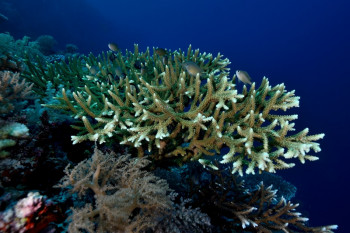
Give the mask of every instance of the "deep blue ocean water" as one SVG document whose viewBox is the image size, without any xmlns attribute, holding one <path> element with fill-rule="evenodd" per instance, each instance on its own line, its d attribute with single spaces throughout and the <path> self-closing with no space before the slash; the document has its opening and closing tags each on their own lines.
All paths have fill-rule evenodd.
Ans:
<svg viewBox="0 0 350 233">
<path fill-rule="evenodd" d="M 43 34 L 52 35 L 58 42 L 57 49 L 63 49 L 65 44 L 72 43 L 78 46 L 81 53 L 108 51 L 107 44 L 112 41 L 117 43 L 121 49 L 132 49 L 134 43 L 139 44 L 141 50 L 151 47 L 160 47 L 174 50 L 180 48 L 184 50 L 191 44 L 195 48 L 215 54 L 220 52 L 232 61 L 231 70 L 241 69 L 248 71 L 253 80 L 259 83 L 263 76 L 269 77 L 271 85 L 284 82 L 288 90 L 296 90 L 296 95 L 301 97 L 300 108 L 291 110 L 288 114 L 299 113 L 299 119 L 295 121 L 297 130 L 309 127 L 311 133 L 325 133 L 326 137 L 320 141 L 322 152 L 318 153 L 319 161 L 302 164 L 296 161 L 296 167 L 277 173 L 295 185 L 298 189 L 295 202 L 299 202 L 313 226 L 335 224 L 339 225 L 337 232 L 350 232 L 349 221 L 349 208 L 350 124 L 350 2 L 345 0 L 247 0 L 187 1 L 183 0 L 171 1 L 160 0 L 150 1 L 74 0 L 0 0 L 0 12 L 9 18 L 8 22 L 0 24 L 0 32 L 9 32 L 17 39 L 27 35 L 34 39 Z"/>
</svg>

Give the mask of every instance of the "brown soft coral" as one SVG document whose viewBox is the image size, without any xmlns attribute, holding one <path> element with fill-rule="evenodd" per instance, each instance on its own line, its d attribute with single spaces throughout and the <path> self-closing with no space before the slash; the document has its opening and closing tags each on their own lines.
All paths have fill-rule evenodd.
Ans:
<svg viewBox="0 0 350 233">
<path fill-rule="evenodd" d="M 136 158 L 130 159 L 130 155 L 121 155 L 109 154 L 105 155 L 96 148 L 94 154 L 91 159 L 83 161 L 72 169 L 66 168 L 66 175 L 59 187 L 66 187 L 72 185 L 74 192 L 78 192 L 80 196 L 85 195 L 88 190 L 93 190 L 95 199 L 94 204 L 87 204 L 82 208 L 73 210 L 72 222 L 69 226 L 69 232 L 80 232 L 84 230 L 88 232 L 139 232 L 146 229 L 153 228 L 166 209 L 170 208 L 172 203 L 168 194 L 170 190 L 166 181 L 160 179 L 148 172 L 142 169 L 150 163 L 146 158 Z"/>
</svg>

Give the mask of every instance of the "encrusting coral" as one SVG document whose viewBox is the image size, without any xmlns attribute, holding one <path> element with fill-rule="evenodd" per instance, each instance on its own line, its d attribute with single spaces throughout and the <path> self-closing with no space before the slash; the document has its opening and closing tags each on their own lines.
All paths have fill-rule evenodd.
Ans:
<svg viewBox="0 0 350 233">
<path fill-rule="evenodd" d="M 323 138 L 324 134 L 308 135 L 309 129 L 307 128 L 295 134 L 289 132 L 295 130 L 293 120 L 297 119 L 297 115 L 280 115 L 280 111 L 299 106 L 299 97 L 295 96 L 294 91 L 286 92 L 284 83 L 272 87 L 265 77 L 258 88 L 254 82 L 249 89 L 244 85 L 242 93 L 237 93 L 235 76 L 229 79 L 229 59 L 223 59 L 220 53 L 214 58 L 212 54 L 195 52 L 189 47 L 187 53 L 180 50 L 173 52 L 165 59 L 154 52 L 151 56 L 149 49 L 141 54 L 136 44 L 134 52 L 126 51 L 125 55 L 109 52 L 98 57 L 91 54 L 87 57 L 71 59 L 68 64 L 60 63 L 49 65 L 47 69 L 28 63 L 30 70 L 25 77 L 35 83 L 34 90 L 41 89 L 49 81 L 56 85 L 63 84 L 67 87 L 62 89 L 62 96 L 58 98 L 62 104 L 49 106 L 70 111 L 73 116 L 80 119 L 82 124 L 74 127 L 81 132 L 72 138 L 74 144 L 87 140 L 102 142 L 121 139 L 122 143 L 137 148 L 140 157 L 146 152 L 156 159 L 175 157 L 183 160 L 198 159 L 205 155 L 213 155 L 225 147 L 229 147 L 229 152 L 223 156 L 222 163 L 233 163 L 233 171 L 243 175 L 243 171 L 254 174 L 255 170 L 273 172 L 279 169 L 291 168 L 295 163 L 286 163 L 286 159 L 297 158 L 303 163 L 307 160 L 313 161 L 319 158 L 307 154 L 312 150 L 319 153 L 320 147 L 315 141 Z M 182 64 L 189 61 L 199 66 L 203 72 L 188 73 Z M 70 80 L 69 84 L 63 80 Z"/>
</svg>

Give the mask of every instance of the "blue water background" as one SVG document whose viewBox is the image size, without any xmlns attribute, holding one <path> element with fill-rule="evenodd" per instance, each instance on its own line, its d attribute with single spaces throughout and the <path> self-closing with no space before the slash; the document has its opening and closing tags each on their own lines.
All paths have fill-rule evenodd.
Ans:
<svg viewBox="0 0 350 233">
<path fill-rule="evenodd" d="M 153 1 L 63 0 L 13 0 L 9 1 L 1 0 L 0 5 L 0 12 L 8 16 L 9 21 L 0 25 L 1 32 L 8 31 L 17 39 L 27 35 L 34 39 L 43 34 L 53 35 L 59 43 L 56 49 L 64 49 L 64 45 L 68 43 L 76 44 L 83 53 L 93 52 L 97 53 L 107 49 L 107 43 L 116 41 L 122 49 L 132 49 L 134 43 L 138 43 L 143 51 L 147 46 L 174 49 L 181 48 L 185 50 L 190 43 L 195 48 L 215 54 L 220 52 L 230 59 L 232 70 L 240 69 L 248 71 L 252 78 L 259 84 L 263 76 L 267 76 L 272 86 L 284 82 L 289 90 L 296 90 L 296 94 L 302 98 L 300 108 L 290 110 L 288 114 L 299 113 L 299 119 L 295 121 L 297 130 L 309 127 L 312 134 L 325 133 L 326 137 L 321 142 L 322 152 L 316 154 L 321 160 L 314 162 L 307 162 L 303 165 L 296 161 L 296 168 L 277 172 L 299 188 L 294 202 L 300 202 L 302 209 L 310 219 L 311 225 L 339 224 L 339 232 L 350 232 L 349 222 L 345 221 L 349 218 L 349 177 L 350 155 L 349 151 L 350 137 L 350 111 L 349 107 L 350 59 L 350 1 L 324 0 L 219 0 L 213 1 L 205 0 L 197 1 L 181 0 L 173 1 L 157 0 Z"/>
</svg>

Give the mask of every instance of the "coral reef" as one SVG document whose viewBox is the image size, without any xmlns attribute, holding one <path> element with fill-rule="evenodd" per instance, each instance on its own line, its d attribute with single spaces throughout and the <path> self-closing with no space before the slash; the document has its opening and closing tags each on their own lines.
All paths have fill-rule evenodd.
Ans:
<svg viewBox="0 0 350 233">
<path fill-rule="evenodd" d="M 15 40 L 10 34 L 6 33 L 0 33 L 0 71 L 7 70 L 15 72 L 23 72 L 25 68 L 23 64 L 23 61 L 26 53 L 31 60 L 35 57 L 39 59 L 43 59 L 43 54 L 39 51 L 39 47 L 36 42 L 30 42 L 29 40 L 30 38 L 26 36 L 19 40 Z"/>
<path fill-rule="evenodd" d="M 66 132 L 72 131 L 67 123 L 57 122 L 50 123 L 47 113 L 45 111 L 36 122 L 25 122 L 26 118 L 20 122 L 11 123 L 6 123 L 9 125 L 16 124 L 21 125 L 25 125 L 27 130 L 31 130 L 23 137 L 8 137 L 14 141 L 16 145 L 6 148 L 6 151 L 1 151 L 2 155 L 0 162 L 0 184 L 6 187 L 20 185 L 27 190 L 36 189 L 44 191 L 52 190 L 52 186 L 58 182 L 64 174 L 63 171 L 68 162 L 67 158 L 71 157 L 78 159 L 84 154 L 77 155 L 76 151 L 82 148 L 83 144 L 73 148 L 69 140 L 69 135 L 62 135 L 62 129 Z"/>
<path fill-rule="evenodd" d="M 104 143 L 107 152 L 120 143 L 139 156 L 134 158 L 124 154 L 102 153 L 96 149 L 92 157 L 81 162 L 72 169 L 66 168 L 66 175 L 59 186 L 69 188 L 80 196 L 84 204 L 74 204 L 69 232 L 236 232 L 332 232 L 338 226 L 311 227 L 307 225 L 307 219 L 295 210 L 298 205 L 290 201 L 295 191 L 294 187 L 273 177 L 264 175 L 258 186 L 256 173 L 272 173 L 279 169 L 291 168 L 295 164 L 290 159 L 297 159 L 301 162 L 318 160 L 317 156 L 309 155 L 309 151 L 319 152 L 320 148 L 317 142 L 324 134 L 308 135 L 308 128 L 293 134 L 297 115 L 287 115 L 282 113 L 299 105 L 299 98 L 294 91 L 287 91 L 283 83 L 272 87 L 265 76 L 259 85 L 253 83 L 239 92 L 236 86 L 236 75 L 229 77 L 229 61 L 220 54 L 216 56 L 188 48 L 187 52 L 153 49 L 152 55 L 149 49 L 142 53 L 136 44 L 133 52 L 110 51 L 97 57 L 93 55 L 68 57 L 68 61 L 58 60 L 42 62 L 39 58 L 32 59 L 27 56 L 26 63 L 28 70 L 23 73 L 24 78 L 33 83 L 33 89 L 40 97 L 36 104 L 40 103 L 55 110 L 59 110 L 75 119 L 73 128 L 79 132 L 71 138 L 74 144 L 90 142 Z M 204 166 L 200 169 L 189 169 L 188 175 L 170 167 L 173 163 L 181 164 L 190 160 L 197 160 Z M 178 199 L 166 182 L 149 171 L 161 167 L 171 168 L 171 172 L 158 171 L 160 175 L 170 177 L 169 181 L 180 184 L 170 184 L 179 194 Z M 268 183 L 279 182 L 284 190 L 277 194 Z"/>
<path fill-rule="evenodd" d="M 73 56 L 77 56 L 77 46 L 68 43 L 65 51 L 62 51 L 63 54 L 55 54 L 54 47 L 57 43 L 53 37 L 49 35 L 44 35 L 40 36 L 34 41 L 30 41 L 30 37 L 24 36 L 22 39 L 16 40 L 8 33 L 0 33 L 0 71 L 8 70 L 14 72 L 24 72 L 27 68 L 25 65 L 25 61 L 28 60 L 42 65 L 47 62 L 49 63 L 53 63 L 56 61 L 65 61 L 67 57 Z"/>
<path fill-rule="evenodd" d="M 59 176 L 63 174 L 59 169 L 65 168 L 65 162 L 60 161 L 60 157 L 64 157 L 62 149 L 56 150 L 55 155 L 51 158 L 49 157 L 53 154 L 54 148 L 63 145 L 62 141 L 67 140 L 67 144 L 71 147 L 68 134 L 65 138 L 60 132 L 59 136 L 54 132 L 65 127 L 63 121 L 68 119 L 63 117 L 58 122 L 57 118 L 52 118 L 55 122 L 49 123 L 49 116 L 42 107 L 38 104 L 34 107 L 31 106 L 32 101 L 27 101 L 34 98 L 33 94 L 31 90 L 32 86 L 20 77 L 19 73 L 14 73 L 7 71 L 5 72 L 0 72 L 0 172 L 1 176 L 0 180 L 0 184 L 12 185 L 17 183 L 26 184 L 35 178 L 37 185 L 44 185 L 50 182 L 49 177 Z M 44 176 L 37 174 L 48 168 L 52 170 L 57 171 L 51 176 Z M 47 92 L 47 98 L 52 97 Z M 56 183 L 59 177 L 52 183 Z M 70 130 L 68 123 L 66 127 Z M 57 114 L 56 117 L 61 117 Z"/>
<path fill-rule="evenodd" d="M 74 192 L 78 193 L 84 203 L 77 208 L 73 208 L 69 232 L 153 232 L 157 233 L 168 232 L 264 232 L 268 233 L 277 232 L 314 232 L 331 233 L 338 227 L 334 225 L 315 227 L 311 227 L 307 225 L 308 218 L 303 217 L 296 209 L 298 205 L 276 195 L 277 191 L 272 189 L 272 186 L 266 187 L 262 182 L 253 190 L 246 189 L 243 181 L 238 181 L 237 176 L 226 170 L 205 170 L 210 174 L 208 178 L 203 180 L 196 184 L 192 192 L 188 192 L 190 199 L 183 199 L 183 194 L 176 200 L 177 194 L 171 190 L 165 180 L 159 179 L 147 170 L 150 162 L 144 157 L 131 159 L 129 155 L 104 154 L 96 148 L 92 158 L 83 161 L 72 169 L 66 168 L 66 175 L 57 187 L 69 188 Z"/>
<path fill-rule="evenodd" d="M 31 89 L 33 85 L 33 84 L 30 85 L 29 83 L 19 77 L 20 75 L 19 73 L 5 72 L 0 72 L 0 101 L 1 105 L 0 110 L 0 115 L 8 114 L 15 109 L 16 102 L 29 98 L 31 94 Z"/>
<path fill-rule="evenodd" d="M 267 187 L 261 182 L 255 190 L 251 191 L 245 188 L 244 181 L 240 183 L 232 172 L 226 170 L 208 170 L 212 175 L 209 182 L 201 183 L 196 188 L 197 192 L 194 196 L 194 202 L 205 212 L 209 213 L 212 220 L 212 224 L 221 230 L 217 232 L 264 232 L 268 233 L 277 232 L 319 232 L 330 233 L 337 229 L 337 225 L 333 225 L 317 227 L 311 227 L 307 225 L 308 218 L 303 217 L 296 209 L 299 205 L 291 202 L 282 197 L 275 202 L 277 190 L 273 190 L 272 185 Z"/>
<path fill-rule="evenodd" d="M 28 197 L 23 198 L 16 203 L 16 205 L 11 208 L 9 208 L 5 211 L 0 213 L 0 231 L 5 233 L 18 232 L 39 232 L 47 227 L 50 223 L 58 220 L 59 218 L 57 207 L 54 202 L 53 202 L 45 196 L 40 195 L 37 191 L 36 193 L 31 192 L 26 196 Z"/>
<path fill-rule="evenodd" d="M 186 197 L 191 198 L 198 189 L 205 189 L 205 186 L 210 182 L 213 177 L 209 169 L 194 161 L 192 161 L 180 166 L 172 166 L 164 168 L 157 167 L 153 172 L 156 175 L 165 180 L 169 183 L 169 187 L 181 195 Z M 249 192 L 255 192 L 258 188 L 259 184 L 263 182 L 265 186 L 272 186 L 278 189 L 276 196 L 276 200 L 273 200 L 273 204 L 277 204 L 277 199 L 279 200 L 283 197 L 287 201 L 292 200 L 297 192 L 297 188 L 289 182 L 285 180 L 280 176 L 267 172 L 263 172 L 260 174 L 252 174 L 235 177 L 237 183 L 244 183 L 244 189 Z M 218 155 L 215 159 L 212 160 L 217 167 L 222 171 L 229 168 L 229 165 L 225 164 L 220 164 L 216 161 L 220 160 Z"/>
<path fill-rule="evenodd" d="M 17 143 L 16 139 L 17 140 L 23 138 L 27 138 L 29 135 L 29 130 L 26 125 L 20 123 L 14 122 L 9 122 L 11 123 L 5 122 L 0 120 L 0 158 L 4 158 L 8 156 L 9 152 L 3 150 L 4 148 L 15 146 Z"/>
<path fill-rule="evenodd" d="M 38 45 L 39 46 L 39 50 L 46 56 L 51 55 L 54 53 L 54 47 L 57 43 L 53 36 L 49 35 L 40 35 L 35 41 Z"/>
<path fill-rule="evenodd" d="M 158 178 L 143 169 L 151 162 L 144 158 L 138 158 L 130 159 L 129 155 L 104 154 L 100 151 L 96 149 L 91 159 L 85 160 L 80 163 L 72 169 L 66 168 L 66 175 L 58 187 L 65 187 L 72 186 L 72 192 L 78 192 L 80 196 L 88 195 L 89 190 L 93 192 L 95 201 L 92 203 L 88 203 L 82 208 L 73 208 L 72 221 L 69 226 L 69 232 L 80 232 L 84 230 L 88 232 L 143 232 L 148 229 L 157 228 L 157 232 L 163 232 L 163 229 L 168 229 L 164 232 L 177 232 L 169 229 L 185 229 L 185 227 L 180 225 L 186 223 L 188 229 L 207 225 L 211 226 L 207 216 L 199 212 L 199 210 L 185 207 L 186 202 L 179 206 L 175 207 L 174 212 L 171 211 L 172 203 L 171 191 L 165 181 Z M 164 214 L 168 219 L 171 216 L 178 216 L 177 221 L 171 226 L 167 225 L 167 220 L 160 221 Z M 180 213 L 184 208 L 185 212 Z"/>
<path fill-rule="evenodd" d="M 4 72 L 0 72 L 0 117 L 0 157 L 2 158 L 7 156 L 10 154 L 2 149 L 16 145 L 16 140 L 22 138 L 28 137 L 28 132 L 29 130 L 26 125 L 16 122 L 11 122 L 1 118 L 12 113 L 18 103 L 30 97 L 32 85 L 30 85 L 23 79 L 21 80 L 18 73 Z"/>
<path fill-rule="evenodd" d="M 87 68 L 84 69 L 83 62 L 81 58 L 77 56 L 68 57 L 68 62 L 63 61 L 50 63 L 53 61 L 49 60 L 47 64 L 43 62 L 39 57 L 32 59 L 27 55 L 25 60 L 28 70 L 24 71 L 22 75 L 26 79 L 34 84 L 33 89 L 37 94 L 43 98 L 46 97 L 45 91 L 48 85 L 52 85 L 53 89 L 57 90 L 61 85 L 68 89 L 72 89 L 84 85 L 83 77 L 87 72 Z"/>
<path fill-rule="evenodd" d="M 72 54 L 73 54 L 77 53 L 79 49 L 78 46 L 77 46 L 74 44 L 66 44 L 65 51 L 65 53 Z"/>
<path fill-rule="evenodd" d="M 180 199 L 180 204 L 173 203 L 173 208 L 169 212 L 164 215 L 162 219 L 153 229 L 154 233 L 165 233 L 169 232 L 176 233 L 191 232 L 193 233 L 212 232 L 212 227 L 210 221 L 210 219 L 207 214 L 202 213 L 199 208 L 193 208 L 190 206 L 186 206 L 192 201 L 189 199 Z"/>
<path fill-rule="evenodd" d="M 290 201 L 294 198 L 297 191 L 297 189 L 294 185 L 289 182 L 285 180 L 280 176 L 266 172 L 262 172 L 261 174 L 257 174 L 253 175 L 253 174 L 246 175 L 242 177 L 237 177 L 238 182 L 239 181 L 244 182 L 244 186 L 249 192 L 253 192 L 257 190 L 259 188 L 259 184 L 262 183 L 267 187 L 272 186 L 277 189 L 278 189 L 278 191 L 275 196 L 276 196 L 275 200 L 273 200 L 273 204 L 275 204 L 283 197 L 286 201 Z"/>
<path fill-rule="evenodd" d="M 104 155 L 96 149 L 94 154 L 91 159 L 83 161 L 71 170 L 66 169 L 66 176 L 62 182 L 62 187 L 73 185 L 72 191 L 77 192 L 81 195 L 85 195 L 87 191 L 92 190 L 95 196 L 95 206 L 88 203 L 82 208 L 78 209 L 73 209 L 73 219 L 69 227 L 69 232 L 79 232 L 83 229 L 89 232 L 134 232 L 138 232 L 152 226 L 158 216 L 172 203 L 166 194 L 169 190 L 166 183 L 140 169 L 147 165 L 148 161 L 144 159 L 134 159 L 129 161 L 129 156 L 116 156 L 112 154 Z M 140 213 L 135 215 L 137 209 Z"/>
<path fill-rule="evenodd" d="M 81 124 L 74 127 L 81 132 L 72 138 L 74 144 L 87 140 L 102 142 L 120 139 L 125 144 L 136 148 L 140 158 L 145 152 L 156 159 L 164 159 L 174 157 L 178 160 L 198 159 L 205 155 L 213 155 L 224 147 L 229 147 L 229 152 L 223 156 L 222 163 L 233 163 L 233 171 L 243 175 L 244 169 L 247 174 L 254 174 L 256 170 L 274 172 L 278 169 L 292 168 L 295 163 L 286 163 L 287 159 L 297 158 L 301 162 L 317 160 L 318 157 L 306 154 L 312 150 L 319 153 L 320 147 L 315 141 L 323 138 L 324 134 L 308 135 L 309 129 L 307 128 L 295 134 L 290 134 L 294 129 L 293 120 L 297 119 L 298 115 L 280 115 L 280 112 L 299 105 L 299 97 L 295 96 L 294 91 L 286 92 L 284 84 L 270 86 L 268 79 L 264 78 L 258 88 L 254 82 L 249 89 L 245 87 L 240 95 L 235 87 L 235 76 L 230 80 L 227 66 L 230 62 L 219 54 L 214 58 L 212 54 L 200 53 L 198 49 L 194 51 L 189 47 L 187 53 L 175 50 L 164 65 L 162 58 L 154 52 L 152 57 L 148 49 L 141 54 L 136 44 L 134 52 L 127 51 L 124 56 L 119 52 L 110 60 L 112 52 L 96 57 L 91 54 L 81 60 L 74 58 L 68 64 L 56 63 L 45 68 L 29 63 L 30 72 L 24 76 L 34 83 L 34 90 L 42 95 L 46 83 L 50 81 L 55 86 L 64 85 L 60 105 L 51 105 L 51 107 L 70 111 L 73 117 L 81 119 Z M 185 62 L 198 65 L 196 76 L 181 65 Z M 68 94 L 67 90 L 72 91 L 72 96 Z"/>
</svg>

